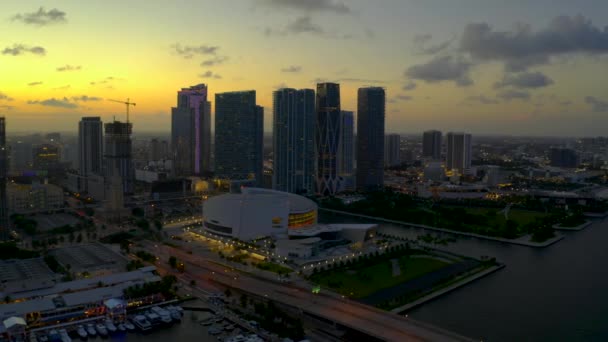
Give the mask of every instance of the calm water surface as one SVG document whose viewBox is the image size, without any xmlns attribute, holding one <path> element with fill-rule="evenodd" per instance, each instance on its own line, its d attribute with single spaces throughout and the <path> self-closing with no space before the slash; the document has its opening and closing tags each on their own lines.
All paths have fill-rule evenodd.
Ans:
<svg viewBox="0 0 608 342">
<path fill-rule="evenodd" d="M 484 255 L 494 256 L 507 267 L 491 275 L 439 298 L 409 313 L 410 317 L 485 341 L 608 341 L 608 269 L 605 264 L 608 259 L 608 219 L 599 220 L 583 231 L 566 233 L 564 239 L 550 247 L 540 249 L 469 238 L 458 237 L 456 242 L 442 248 L 457 253 L 478 257 Z M 413 238 L 426 232 L 422 230 L 380 223 L 381 231 Z"/>
</svg>

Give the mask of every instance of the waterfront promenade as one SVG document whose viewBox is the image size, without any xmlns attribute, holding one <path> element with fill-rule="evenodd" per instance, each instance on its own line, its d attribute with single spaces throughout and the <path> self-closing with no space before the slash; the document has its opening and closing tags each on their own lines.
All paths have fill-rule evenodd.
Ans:
<svg viewBox="0 0 608 342">
<path fill-rule="evenodd" d="M 441 228 L 424 225 L 405 222 L 360 214 L 331 209 L 319 208 L 319 210 L 337 214 L 383 222 L 405 226 L 452 234 L 500 242 L 531 247 L 543 248 L 551 245 L 559 241 L 565 237 L 560 234 L 556 234 L 554 237 L 543 242 L 536 242 L 530 241 L 530 237 L 528 234 L 517 239 L 508 239 L 488 236 L 479 234 L 464 232 Z"/>
</svg>

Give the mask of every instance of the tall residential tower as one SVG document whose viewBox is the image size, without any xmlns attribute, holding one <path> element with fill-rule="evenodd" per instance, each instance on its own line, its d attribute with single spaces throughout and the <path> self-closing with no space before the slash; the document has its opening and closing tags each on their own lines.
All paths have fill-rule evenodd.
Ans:
<svg viewBox="0 0 608 342">
<path fill-rule="evenodd" d="M 316 153 L 316 192 L 322 195 L 334 195 L 340 190 L 339 173 L 339 148 L 341 128 L 340 127 L 341 118 L 340 101 L 340 88 L 339 84 L 333 83 L 321 83 L 317 84 L 316 105 L 315 135 Z"/>
<path fill-rule="evenodd" d="M 296 193 L 312 193 L 314 188 L 314 143 L 315 93 L 313 89 L 303 89 L 299 90 L 288 88 L 278 89 L 273 94 L 273 146 L 274 156 L 273 179 L 273 189 L 281 191 Z"/>
<path fill-rule="evenodd" d="M 8 147 L 6 143 L 6 121 L 4 117 L 0 117 L 0 241 L 8 239 L 9 225 L 8 204 L 7 191 L 8 154 Z"/>
<path fill-rule="evenodd" d="M 132 150 L 132 142 L 131 138 L 132 130 L 132 123 L 125 123 L 117 121 L 104 124 L 105 130 L 104 165 L 104 176 L 107 182 L 119 176 L 122 181 L 124 194 L 132 194 L 134 191 L 134 183 L 135 173 L 133 165 Z"/>
<path fill-rule="evenodd" d="M 390 134 L 385 136 L 385 166 L 390 167 L 397 166 L 401 164 L 401 155 L 400 150 L 401 138 L 399 134 Z"/>
<path fill-rule="evenodd" d="M 258 185 L 262 185 L 263 167 L 263 108 L 256 105 L 256 91 L 244 91 L 220 93 L 216 94 L 215 147 L 215 173 L 220 178 L 236 180 L 255 179 Z"/>
<path fill-rule="evenodd" d="M 354 123 L 354 112 L 350 111 L 341 111 L 340 126 L 339 163 L 340 188 L 340 191 L 355 191 L 355 161 L 355 154 L 354 156 L 355 148 Z"/>
<path fill-rule="evenodd" d="M 430 130 L 423 133 L 423 140 L 422 145 L 423 143 L 422 153 L 423 157 L 428 158 L 435 160 L 439 160 L 441 157 L 442 135 L 441 131 L 434 130 Z"/>
<path fill-rule="evenodd" d="M 471 134 L 459 132 L 449 132 L 446 136 L 447 144 L 446 154 L 446 169 L 449 171 L 457 171 L 462 175 L 467 173 L 471 167 L 472 147 L 472 138 Z"/>
<path fill-rule="evenodd" d="M 367 88 L 359 88 L 358 93 L 357 138 L 357 177 L 356 184 L 358 189 L 365 190 L 376 190 L 383 188 L 384 176 L 384 142 L 385 120 L 385 103 L 386 101 L 384 88 L 378 87 L 369 87 Z"/>
<path fill-rule="evenodd" d="M 179 176 L 183 176 L 200 175 L 211 170 L 210 163 L 211 147 L 211 105 L 207 98 L 207 87 L 204 83 L 188 88 L 182 88 L 177 94 L 177 107 L 172 108 L 171 131 L 171 141 L 174 157 L 175 173 Z"/>
<path fill-rule="evenodd" d="M 88 191 L 86 178 L 92 174 L 101 175 L 103 168 L 103 124 L 100 117 L 83 117 L 79 123 L 79 133 L 78 137 L 79 141 L 78 145 L 79 157 L 79 173 L 81 177 L 85 178 L 83 190 Z"/>
</svg>

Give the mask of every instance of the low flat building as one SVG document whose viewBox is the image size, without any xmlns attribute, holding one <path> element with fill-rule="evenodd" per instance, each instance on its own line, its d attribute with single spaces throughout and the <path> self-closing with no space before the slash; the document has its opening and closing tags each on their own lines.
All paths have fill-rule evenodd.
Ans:
<svg viewBox="0 0 608 342">
<path fill-rule="evenodd" d="M 27 184 L 9 183 L 7 187 L 7 192 L 8 206 L 11 211 L 16 213 L 40 210 L 47 210 L 63 208 L 64 206 L 64 192 L 59 186 L 35 182 L 31 184 Z"/>
<path fill-rule="evenodd" d="M 0 305 L 0 319 L 5 320 L 12 317 L 18 317 L 24 319 L 29 327 L 34 327 L 47 324 L 54 324 L 64 321 L 87 318 L 108 312 L 108 310 L 117 310 L 116 301 L 122 301 L 124 290 L 129 287 L 162 280 L 155 272 L 156 267 L 150 266 L 133 271 L 118 273 L 110 275 L 68 282 L 58 283 L 49 288 L 18 293 L 1 293 L 2 298 L 8 296 L 16 301 L 12 303 Z"/>
<path fill-rule="evenodd" d="M 20 259 L 0 260 L 0 293 L 13 293 L 40 289 L 54 286 L 60 280 L 61 276 L 53 272 L 47 265 L 42 258 L 33 258 L 29 259 Z"/>
<path fill-rule="evenodd" d="M 125 257 L 114 251 L 107 246 L 99 243 L 86 244 L 64 247 L 49 251 L 50 255 L 53 255 L 62 266 L 79 276 L 87 275 L 88 276 L 98 276 L 120 272 L 124 270 L 128 261 Z"/>
</svg>

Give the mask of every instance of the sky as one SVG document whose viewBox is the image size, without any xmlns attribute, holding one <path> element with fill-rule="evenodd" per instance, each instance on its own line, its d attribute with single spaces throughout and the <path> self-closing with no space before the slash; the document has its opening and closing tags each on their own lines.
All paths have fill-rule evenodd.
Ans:
<svg viewBox="0 0 608 342">
<path fill-rule="evenodd" d="M 424 0 L 286 0 L 114 1 L 54 1 L 4 0 L 0 17 L 0 116 L 7 116 L 9 131 L 76 131 L 80 116 L 101 116 L 105 120 L 125 120 L 125 106 L 108 100 L 130 100 L 138 105 L 130 110 L 135 132 L 170 130 L 170 114 L 178 89 L 206 82 L 211 102 L 215 93 L 242 90 L 257 90 L 257 103 L 265 107 L 265 130 L 270 131 L 272 124 L 272 92 L 280 87 L 315 88 L 317 82 L 331 81 L 341 83 L 342 109 L 356 111 L 356 89 L 365 86 L 383 86 L 387 93 L 386 132 L 413 133 L 428 129 L 466 131 L 478 134 L 587 136 L 606 135 L 608 120 L 608 1 L 602 0 Z"/>
</svg>

